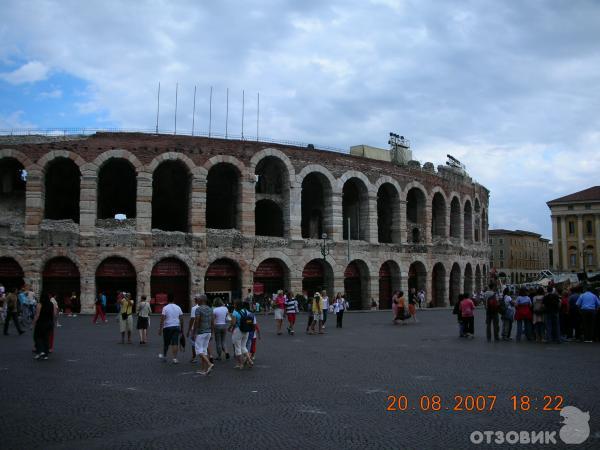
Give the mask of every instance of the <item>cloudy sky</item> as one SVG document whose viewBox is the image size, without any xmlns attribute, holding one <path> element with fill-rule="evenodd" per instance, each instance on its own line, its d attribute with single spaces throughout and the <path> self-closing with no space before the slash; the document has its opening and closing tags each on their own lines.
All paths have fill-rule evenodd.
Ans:
<svg viewBox="0 0 600 450">
<path fill-rule="evenodd" d="M 415 159 L 443 164 L 449 152 L 463 161 L 472 176 L 491 190 L 490 226 L 526 229 L 551 237 L 551 223 L 545 201 L 597 184 L 600 162 L 600 1 L 446 1 L 442 2 L 391 0 L 320 1 L 85 1 L 1 1 L 0 6 L 0 129 L 67 127 L 146 129 L 155 127 L 157 83 L 161 82 L 160 128 L 172 132 L 174 125 L 175 83 L 179 82 L 178 130 L 191 131 L 194 89 L 197 85 L 195 130 L 207 132 L 210 86 L 214 87 L 212 132 L 225 133 L 226 88 L 230 90 L 228 134 L 241 134 L 242 89 L 246 94 L 245 135 L 256 135 L 256 96 L 260 92 L 260 136 L 343 148 L 362 143 L 386 148 L 390 130 L 411 138 Z"/>
</svg>

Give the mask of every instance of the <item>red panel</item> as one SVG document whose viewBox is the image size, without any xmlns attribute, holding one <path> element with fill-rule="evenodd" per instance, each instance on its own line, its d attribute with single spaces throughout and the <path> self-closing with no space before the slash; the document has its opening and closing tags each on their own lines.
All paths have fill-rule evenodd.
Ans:
<svg viewBox="0 0 600 450">
<path fill-rule="evenodd" d="M 360 272 L 356 264 L 354 263 L 350 263 L 345 270 L 344 275 L 345 278 L 360 278 Z"/>
<path fill-rule="evenodd" d="M 284 278 L 284 272 L 280 262 L 275 259 L 267 259 L 260 264 L 256 270 L 254 274 L 254 278 Z"/>
<path fill-rule="evenodd" d="M 323 267 L 321 263 L 315 260 L 308 263 L 305 267 L 302 274 L 302 278 L 323 278 L 324 274 Z"/>
<path fill-rule="evenodd" d="M 72 261 L 67 258 L 63 257 L 59 257 L 51 260 L 47 263 L 42 275 L 47 278 L 79 278 L 80 274 L 76 266 Z"/>
<path fill-rule="evenodd" d="M 120 258 L 109 258 L 102 262 L 97 270 L 96 275 L 97 277 L 118 278 L 135 278 L 136 276 L 135 270 L 131 264 L 127 260 Z"/>
<path fill-rule="evenodd" d="M 226 261 L 216 261 L 209 266 L 206 273 L 206 277 L 214 277 L 218 278 L 225 277 L 237 277 L 237 269 L 233 263 Z"/>
<path fill-rule="evenodd" d="M 379 277 L 391 277 L 391 273 L 390 266 L 388 263 L 384 263 L 380 268 L 379 273 Z"/>
<path fill-rule="evenodd" d="M 5 278 L 22 278 L 24 275 L 23 271 L 19 264 L 12 258 L 0 258 L 0 277 Z"/>
<path fill-rule="evenodd" d="M 260 282 L 255 282 L 253 285 L 253 293 L 256 295 L 260 295 L 264 294 L 264 284 Z"/>
<path fill-rule="evenodd" d="M 183 262 L 174 258 L 168 258 L 160 261 L 156 264 L 152 270 L 151 276 L 156 277 L 184 277 L 188 276 L 188 272 L 187 268 Z"/>
</svg>

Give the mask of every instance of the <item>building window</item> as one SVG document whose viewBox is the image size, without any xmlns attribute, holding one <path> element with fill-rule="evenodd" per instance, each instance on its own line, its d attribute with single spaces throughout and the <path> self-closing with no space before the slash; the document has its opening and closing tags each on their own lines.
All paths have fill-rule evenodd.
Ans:
<svg viewBox="0 0 600 450">
<path fill-rule="evenodd" d="M 575 234 L 575 223 L 573 221 L 569 221 L 568 224 L 568 228 L 570 236 L 571 235 Z"/>
<path fill-rule="evenodd" d="M 586 210 L 590 210 L 591 208 L 591 204 L 585 204 L 585 208 Z"/>
<path fill-rule="evenodd" d="M 593 224 L 591 220 L 587 220 L 589 221 L 586 221 L 586 234 L 590 235 L 593 234 Z"/>
<path fill-rule="evenodd" d="M 568 208 L 568 210 L 573 210 L 574 209 L 573 205 L 569 205 Z"/>
<path fill-rule="evenodd" d="M 499 253 L 500 257 L 503 258 L 504 256 L 503 250 L 500 250 Z"/>
<path fill-rule="evenodd" d="M 504 263 L 501 259 L 500 263 L 500 267 L 504 267 Z"/>
<path fill-rule="evenodd" d="M 569 259 L 569 263 L 570 267 L 576 267 L 577 263 L 577 255 L 575 254 L 570 254 Z"/>
<path fill-rule="evenodd" d="M 503 245 L 503 238 L 499 238 L 499 244 L 502 245 Z"/>
</svg>

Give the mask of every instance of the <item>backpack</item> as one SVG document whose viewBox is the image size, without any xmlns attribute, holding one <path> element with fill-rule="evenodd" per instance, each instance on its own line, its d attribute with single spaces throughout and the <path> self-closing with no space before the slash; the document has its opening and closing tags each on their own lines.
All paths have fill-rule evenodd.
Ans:
<svg viewBox="0 0 600 450">
<path fill-rule="evenodd" d="M 488 312 L 493 313 L 498 313 L 499 308 L 499 304 L 496 293 L 492 295 L 492 296 L 488 298 L 486 305 L 486 308 Z"/>
<path fill-rule="evenodd" d="M 254 319 L 254 315 L 250 312 L 246 310 L 242 310 L 240 313 L 241 316 L 240 321 L 240 331 L 243 333 L 251 332 L 255 330 Z"/>
</svg>

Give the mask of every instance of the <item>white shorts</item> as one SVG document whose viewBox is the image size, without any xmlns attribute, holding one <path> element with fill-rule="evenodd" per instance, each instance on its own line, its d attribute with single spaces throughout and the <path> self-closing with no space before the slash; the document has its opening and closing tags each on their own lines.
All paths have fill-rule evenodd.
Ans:
<svg viewBox="0 0 600 450">
<path fill-rule="evenodd" d="M 242 333 L 239 328 L 236 327 L 233 332 L 232 337 L 232 341 L 234 348 L 234 352 L 236 356 L 240 356 L 248 353 L 246 346 L 248 338 L 248 333 Z"/>
<path fill-rule="evenodd" d="M 323 320 L 323 316 L 322 312 L 320 313 L 313 313 L 313 320 L 317 321 L 321 321 Z"/>
<path fill-rule="evenodd" d="M 278 308 L 274 310 L 274 314 L 275 320 L 283 320 L 283 309 L 279 308 Z"/>
<path fill-rule="evenodd" d="M 194 341 L 195 348 L 196 354 L 201 355 L 206 355 L 209 353 L 207 353 L 209 342 L 211 337 L 211 333 L 203 333 L 197 335 Z"/>
</svg>

